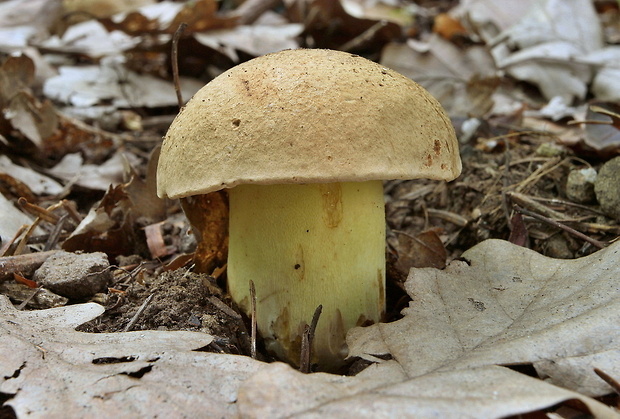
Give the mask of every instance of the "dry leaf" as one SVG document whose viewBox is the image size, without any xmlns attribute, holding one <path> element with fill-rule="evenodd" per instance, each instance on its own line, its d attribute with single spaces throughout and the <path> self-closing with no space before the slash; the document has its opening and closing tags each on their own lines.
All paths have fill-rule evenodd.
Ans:
<svg viewBox="0 0 620 419">
<path fill-rule="evenodd" d="M 122 185 L 110 188 L 97 206 L 93 208 L 77 227 L 73 233 L 62 243 L 62 248 L 67 251 L 104 252 L 110 256 L 133 254 L 139 249 L 144 248 L 142 237 L 137 234 L 135 223 L 135 213 L 132 203 Z"/>
<path fill-rule="evenodd" d="M 126 152 L 118 151 L 112 157 L 101 164 L 84 164 L 84 158 L 78 153 L 70 154 L 66 154 L 58 164 L 48 171 L 57 177 L 89 189 L 106 191 L 111 185 L 115 186 L 123 182 L 126 171 L 127 165 L 138 165 L 138 159 L 130 153 Z"/>
<path fill-rule="evenodd" d="M 435 18 L 433 28 L 433 32 L 437 33 L 445 39 L 450 40 L 457 36 L 466 36 L 467 32 L 466 28 L 458 20 L 446 13 L 439 13 Z"/>
<path fill-rule="evenodd" d="M 347 377 L 324 374 L 304 375 L 282 364 L 271 364 L 254 375 L 240 386 L 237 404 L 241 417 L 253 418 L 282 417 L 309 418 L 448 418 L 489 418 L 506 417 L 544 409 L 568 400 L 579 400 L 587 406 L 586 410 L 599 419 L 618 417 L 613 411 L 599 402 L 574 392 L 563 389 L 502 367 L 490 366 L 458 371 L 435 372 L 414 378 L 405 376 L 393 360 L 375 368 L 371 367 L 355 377 Z"/>
<path fill-rule="evenodd" d="M 301 33 L 303 29 L 302 25 L 298 24 L 276 25 L 275 26 L 249 25 L 239 26 L 232 29 L 223 29 L 194 34 L 194 38 L 199 42 L 215 50 L 223 50 L 235 63 L 239 60 L 237 50 L 242 51 L 253 56 L 258 56 L 286 49 L 296 49 L 299 45 L 296 39 Z"/>
<path fill-rule="evenodd" d="M 487 240 L 465 252 L 462 257 L 469 262 L 454 261 L 443 271 L 431 269 L 413 269 L 404 287 L 413 300 L 404 312 L 405 318 L 393 323 L 353 329 L 347 337 L 351 356 L 358 356 L 379 361 L 374 355 L 391 355 L 409 378 L 437 371 L 454 371 L 494 365 L 532 364 L 548 382 L 593 396 L 610 393 L 612 389 L 592 371 L 596 367 L 618 379 L 620 375 L 620 289 L 618 285 L 620 242 L 584 258 L 573 260 L 552 259 L 502 240 Z"/>
<path fill-rule="evenodd" d="M 154 3 L 154 0 L 63 0 L 63 5 L 66 12 L 71 13 L 79 12 L 98 17 L 109 17 L 118 13 L 130 11 Z"/>
<path fill-rule="evenodd" d="M 594 102 L 588 107 L 585 121 L 596 121 L 602 123 L 591 123 L 585 124 L 585 135 L 584 142 L 589 146 L 599 151 L 606 150 L 612 150 L 620 148 L 620 119 L 612 117 L 608 112 L 620 114 L 620 105 L 615 103 Z"/>
<path fill-rule="evenodd" d="M 199 195 L 181 199 L 181 204 L 192 227 L 192 231 L 196 236 L 198 244 L 195 254 L 194 261 L 196 265 L 195 271 L 211 274 L 216 267 L 222 266 L 226 263 L 228 251 L 228 218 L 229 210 L 227 193 L 222 190 L 203 195 Z M 189 200 L 193 201 L 190 205 L 186 204 Z"/>
<path fill-rule="evenodd" d="M 7 242 L 14 237 L 22 225 L 28 225 L 32 224 L 33 220 L 19 210 L 0 192 L 0 214 L 3 214 L 0 217 L 0 244 Z"/>
<path fill-rule="evenodd" d="M 481 116 L 490 110 L 493 105 L 493 95 L 499 84 L 495 71 L 495 67 L 492 58 L 484 48 L 476 46 L 465 49 L 459 48 L 434 33 L 426 42 L 417 42 L 410 39 L 406 44 L 390 43 L 383 49 L 381 64 L 393 69 L 412 79 L 427 89 L 433 96 L 437 98 L 451 117 L 464 117 Z"/>
<path fill-rule="evenodd" d="M 3 179 L 4 176 L 13 178 L 15 182 L 22 182 L 27 188 L 26 194 L 19 195 L 26 197 L 30 202 L 35 201 L 29 198 L 29 194 L 42 195 L 56 195 L 61 193 L 63 189 L 62 185 L 49 177 L 41 174 L 32 169 L 14 164 L 7 156 L 0 155 L 0 183 L 11 183 L 7 179 Z"/>
<path fill-rule="evenodd" d="M 398 234 L 398 260 L 396 264 L 397 268 L 406 275 L 412 267 L 422 268 L 423 267 L 431 267 L 439 269 L 443 269 L 446 265 L 447 253 L 442 241 L 434 230 L 429 230 L 414 236 L 406 234 Z"/>
<path fill-rule="evenodd" d="M 146 74 L 142 75 L 129 70 L 115 59 L 106 59 L 100 66 L 60 67 L 58 76 L 46 80 L 43 91 L 47 97 L 76 107 L 89 107 L 105 103 L 109 103 L 118 108 L 177 106 L 178 100 L 172 83 Z M 181 86 L 183 97 L 189 98 L 204 85 L 200 81 L 181 78 Z"/>
<path fill-rule="evenodd" d="M 12 407 L 18 417 L 155 417 L 178 417 L 180 413 L 188 417 L 203 417 L 206 411 L 212 417 L 232 417 L 236 415 L 236 393 L 240 383 L 261 368 L 262 364 L 247 357 L 213 354 L 193 351 L 209 344 L 214 338 L 204 333 L 177 331 L 143 331 L 95 334 L 76 332 L 73 328 L 101 314 L 104 309 L 97 304 L 91 303 L 39 311 L 17 312 L 5 296 L 0 296 L 0 390 L 5 396 L 5 405 Z"/>
</svg>

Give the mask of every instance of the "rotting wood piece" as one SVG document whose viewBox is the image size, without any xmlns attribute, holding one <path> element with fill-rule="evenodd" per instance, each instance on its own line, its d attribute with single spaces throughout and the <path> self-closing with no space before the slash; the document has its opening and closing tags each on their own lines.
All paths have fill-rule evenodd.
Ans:
<svg viewBox="0 0 620 419">
<path fill-rule="evenodd" d="M 57 250 L 49 251 L 5 257 L 0 257 L 0 282 L 3 282 L 12 279 L 14 273 L 18 273 L 26 277 L 30 276 L 51 256 L 57 253 Z"/>
</svg>

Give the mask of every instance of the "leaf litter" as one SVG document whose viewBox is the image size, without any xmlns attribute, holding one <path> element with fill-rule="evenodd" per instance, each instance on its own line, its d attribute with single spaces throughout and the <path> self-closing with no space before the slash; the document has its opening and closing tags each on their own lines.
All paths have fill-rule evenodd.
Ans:
<svg viewBox="0 0 620 419">
<path fill-rule="evenodd" d="M 50 2 L 41 10 L 12 1 L 18 20 L 0 8 L 2 65 L 0 69 L 1 236 L 0 281 L 18 311 L 4 298 L 1 303 L 0 394 L 4 411 L 22 417 L 51 413 L 139 415 L 199 415 L 207 411 L 224 416 L 272 417 L 297 416 L 499 417 L 538 411 L 587 412 L 599 417 L 616 417 L 614 392 L 619 379 L 617 255 L 619 228 L 613 212 L 603 210 L 596 196 L 574 203 L 575 185 L 567 185 L 570 172 L 598 168 L 619 151 L 616 118 L 618 76 L 613 59 L 618 38 L 617 4 L 504 1 L 501 9 L 488 1 L 430 2 L 402 5 L 386 1 L 287 1 L 277 10 L 269 1 L 249 1 L 237 8 L 230 2 L 107 2 L 111 12 L 95 16 L 80 14 L 81 2 Z M 388 230 L 388 320 L 397 320 L 351 331 L 348 338 L 352 365 L 345 375 L 302 374 L 274 360 L 259 347 L 259 360 L 250 359 L 250 327 L 225 294 L 226 198 L 202 203 L 211 215 L 193 214 L 189 222 L 212 225 L 211 235 L 196 240 L 178 202 L 160 202 L 153 192 L 155 149 L 175 114 L 176 99 L 169 65 L 173 31 L 190 15 L 190 24 L 178 42 L 184 99 L 211 78 L 239 62 L 267 52 L 299 46 L 340 49 L 364 55 L 404 73 L 428 88 L 448 110 L 461 140 L 464 173 L 450 184 L 421 180 L 385 183 Z M 25 312 L 24 307 L 54 307 L 66 299 L 30 281 L 50 250 L 63 248 L 78 253 L 105 251 L 114 277 L 106 292 L 71 300 L 66 307 Z M 577 17 L 570 36 L 557 37 L 557 28 Z M 60 388 L 69 389 L 63 399 L 56 398 Z M 534 251 L 501 240 L 511 240 Z"/>
</svg>

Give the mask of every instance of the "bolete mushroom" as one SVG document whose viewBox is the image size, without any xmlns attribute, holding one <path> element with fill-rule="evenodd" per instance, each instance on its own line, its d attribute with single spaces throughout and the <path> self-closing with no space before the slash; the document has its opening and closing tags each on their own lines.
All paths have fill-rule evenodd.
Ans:
<svg viewBox="0 0 620 419">
<path fill-rule="evenodd" d="M 249 281 L 255 282 L 257 326 L 269 350 L 292 363 L 298 361 L 301 333 L 319 304 L 323 309 L 314 338 L 313 359 L 324 370 L 340 364 L 346 355 L 345 333 L 354 326 L 380 321 L 385 310 L 385 218 L 382 180 L 423 178 L 451 180 L 459 175 L 461 167 L 456 137 L 451 122 L 438 102 L 418 84 L 392 70 L 356 55 L 330 50 L 297 49 L 279 52 L 252 59 L 221 74 L 201 89 L 174 120 L 165 137 L 158 166 L 158 196 L 181 199 L 227 188 L 230 208 L 229 223 L 228 286 L 231 296 L 245 312 L 250 312 Z"/>
</svg>

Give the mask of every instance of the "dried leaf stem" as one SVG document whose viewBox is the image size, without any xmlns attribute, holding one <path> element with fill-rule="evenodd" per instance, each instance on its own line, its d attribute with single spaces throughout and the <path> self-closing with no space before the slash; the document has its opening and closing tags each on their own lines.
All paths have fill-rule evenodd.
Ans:
<svg viewBox="0 0 620 419">
<path fill-rule="evenodd" d="M 184 102 L 183 101 L 180 83 L 179 73 L 178 58 L 178 46 L 179 40 L 183 33 L 187 27 L 187 23 L 183 22 L 179 26 L 175 32 L 172 41 L 172 47 L 171 60 L 173 76 L 173 80 L 178 102 L 179 110 L 183 107 Z"/>
<path fill-rule="evenodd" d="M 256 305 L 256 294 L 254 282 L 251 279 L 249 283 L 250 289 L 250 293 L 251 315 L 251 357 L 256 360 L 257 350 L 256 352 L 257 342 L 257 328 Z"/>
<path fill-rule="evenodd" d="M 131 331 L 142 314 L 154 296 L 154 294 L 150 294 L 144 301 L 130 321 L 126 326 L 123 331 L 126 332 Z"/>
<path fill-rule="evenodd" d="M 302 341 L 300 359 L 300 366 L 299 370 L 303 373 L 309 373 L 311 369 L 312 348 L 312 344 L 315 334 L 316 329 L 320 316 L 322 312 L 322 305 L 319 305 L 315 311 L 310 325 L 305 325 L 303 334 L 302 335 Z"/>
</svg>

